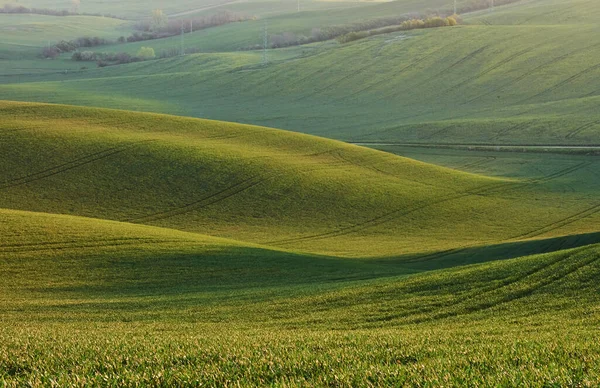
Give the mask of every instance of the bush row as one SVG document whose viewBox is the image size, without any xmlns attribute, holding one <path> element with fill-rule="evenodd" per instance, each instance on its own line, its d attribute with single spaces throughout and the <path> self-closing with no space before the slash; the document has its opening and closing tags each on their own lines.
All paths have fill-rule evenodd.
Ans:
<svg viewBox="0 0 600 388">
<path fill-rule="evenodd" d="M 67 41 L 63 40 L 59 42 L 53 46 L 44 48 L 42 51 L 42 57 L 51 59 L 55 58 L 62 53 L 71 52 L 83 47 L 94 47 L 114 43 L 111 41 L 103 38 L 97 37 L 81 37 L 74 40 Z"/>
<path fill-rule="evenodd" d="M 124 64 L 144 61 L 156 58 L 157 56 L 154 49 L 149 47 L 143 47 L 134 55 L 123 52 L 117 53 L 101 53 L 90 51 L 77 51 L 73 53 L 71 59 L 75 61 L 92 62 L 97 62 L 99 67 L 104 67 L 114 65 Z M 181 50 L 173 48 L 166 50 L 162 50 L 158 56 L 160 58 L 167 58 L 181 55 Z M 186 50 L 186 54 L 191 54 L 199 52 L 200 50 L 192 48 Z"/>
<path fill-rule="evenodd" d="M 404 31 L 425 28 L 436 28 L 448 26 L 454 26 L 458 24 L 458 17 L 455 15 L 444 18 L 437 16 L 431 17 L 424 20 L 420 19 L 413 19 L 405 21 L 398 26 L 387 27 L 377 30 L 353 32 L 341 36 L 336 39 L 341 43 L 347 43 L 375 35 L 385 34 L 398 31 Z"/>
<path fill-rule="evenodd" d="M 424 14 L 412 13 L 368 20 L 359 23 L 321 28 L 316 28 L 312 30 L 310 36 L 298 35 L 291 32 L 285 32 L 281 34 L 271 35 L 269 38 L 269 48 L 276 48 L 293 46 L 334 39 L 357 39 L 379 33 L 387 33 L 402 30 L 406 30 L 418 28 L 429 28 L 433 26 L 400 27 L 403 23 L 417 20 L 430 20 L 434 23 L 439 23 L 439 27 L 444 26 L 440 23 L 449 16 L 452 16 L 453 10 L 447 9 L 443 10 L 430 10 Z M 492 0 L 472 0 L 464 4 L 460 5 L 456 12 L 460 13 L 465 13 L 490 8 L 492 4 Z M 516 2 L 521 0 L 493 0 L 496 6 L 504 5 Z M 254 46 L 240 48 L 243 50 L 251 50 L 263 48 L 258 44 Z M 347 35 L 345 38 L 340 37 Z"/>
</svg>

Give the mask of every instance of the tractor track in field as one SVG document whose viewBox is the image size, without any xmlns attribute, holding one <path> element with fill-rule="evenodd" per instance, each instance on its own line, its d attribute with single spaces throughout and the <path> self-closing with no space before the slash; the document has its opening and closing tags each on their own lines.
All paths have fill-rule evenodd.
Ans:
<svg viewBox="0 0 600 388">
<path fill-rule="evenodd" d="M 34 182 L 60 174 L 107 158 L 121 153 L 131 149 L 140 144 L 151 142 L 155 140 L 148 140 L 130 144 L 120 147 L 114 147 L 78 158 L 71 161 L 36 172 L 0 183 L 0 190 L 3 190 L 23 185 Z"/>
<path fill-rule="evenodd" d="M 145 245 L 152 244 L 154 245 L 170 243 L 181 243 L 183 240 L 167 240 L 145 239 L 119 238 L 105 240 L 79 240 L 65 241 L 47 242 L 23 244 L 10 244 L 0 246 L 0 255 L 7 253 L 21 253 L 45 251 L 58 251 L 82 249 L 97 248 L 105 248 L 126 246 Z"/>
<path fill-rule="evenodd" d="M 579 258 L 570 266 L 568 262 L 572 259 L 573 255 L 564 255 L 562 258 L 540 268 L 514 280 L 501 285 L 483 293 L 479 292 L 466 298 L 462 298 L 459 302 L 451 305 L 451 307 L 458 307 L 458 310 L 445 312 L 431 317 L 430 319 L 437 319 L 461 315 L 461 306 L 465 314 L 475 313 L 519 300 L 531 295 L 537 291 L 556 283 L 572 274 L 577 272 L 600 260 L 595 256 L 589 259 Z M 493 298 L 495 293 L 500 293 L 494 299 L 477 303 L 469 307 L 468 302 L 484 298 L 491 293 Z M 523 289 L 502 292 L 502 290 L 517 284 L 525 282 L 528 286 Z M 535 281 L 528 281 L 526 280 L 538 275 L 543 275 L 542 279 Z M 567 268 L 561 268 L 564 263 Z"/>
<path fill-rule="evenodd" d="M 455 300 L 442 304 L 444 305 L 437 304 L 429 305 L 424 307 L 416 307 L 400 315 L 396 314 L 386 317 L 387 320 L 403 317 L 409 314 L 414 315 L 419 314 L 420 316 L 415 317 L 409 322 L 417 323 L 435 319 L 445 318 L 458 315 L 456 311 L 451 310 L 465 304 L 475 299 L 479 299 L 483 296 L 492 293 L 497 292 L 503 288 L 516 284 L 531 276 L 538 274 L 551 267 L 561 264 L 570 257 L 567 255 L 560 255 L 558 258 L 544 265 L 532 269 L 516 277 L 508 278 L 503 279 L 499 284 L 493 284 L 489 286 L 484 286 L 474 292 L 470 292 L 465 295 L 460 295 Z M 421 316 L 430 313 L 434 313 L 438 311 L 434 316 Z M 446 311 L 439 313 L 440 308 L 446 308 Z"/>
<path fill-rule="evenodd" d="M 372 61 L 365 61 L 367 64 L 357 69 L 353 69 L 347 74 L 323 87 L 317 89 L 308 94 L 302 96 L 292 101 L 293 102 L 299 102 L 306 99 L 310 98 L 319 93 L 331 89 L 335 85 L 346 80 L 358 75 L 362 73 L 367 69 L 372 68 L 373 64 Z M 361 50 L 360 54 L 366 51 L 372 50 L 374 47 L 370 45 L 367 49 Z"/>
<path fill-rule="evenodd" d="M 328 232 L 306 236 L 275 241 L 267 242 L 264 244 L 271 245 L 286 245 L 292 243 L 319 240 L 328 238 L 339 237 L 384 224 L 398 217 L 402 217 L 427 208 L 433 206 L 446 202 L 474 195 L 480 195 L 491 189 L 496 188 L 499 184 L 492 184 L 480 188 L 480 191 L 467 192 L 459 194 L 452 194 L 435 199 L 431 201 L 421 201 L 418 205 L 408 209 L 404 208 L 394 210 L 381 215 L 359 223 Z"/>
<path fill-rule="evenodd" d="M 134 218 L 123 220 L 124 222 L 139 223 L 143 223 L 163 220 L 188 213 L 192 211 L 198 210 L 222 201 L 247 190 L 260 184 L 267 179 L 260 175 L 256 175 L 237 183 L 217 192 L 192 202 L 176 207 L 172 209 L 158 212 Z"/>
<path fill-rule="evenodd" d="M 573 50 L 568 53 L 559 56 L 554 58 L 553 59 L 531 69 L 522 74 L 513 80 L 505 84 L 492 89 L 488 91 L 462 103 L 461 105 L 465 105 L 470 104 L 482 98 L 490 95 L 517 83 L 539 71 L 542 69 L 555 64 L 572 56 L 581 52 L 586 52 L 598 47 L 600 47 L 600 42 L 589 46 Z"/>
<path fill-rule="evenodd" d="M 496 133 L 497 134 L 493 136 L 492 140 L 496 141 L 500 138 L 514 131 L 519 131 L 526 128 L 529 124 L 529 122 L 523 122 L 507 128 L 502 129 Z"/>
<path fill-rule="evenodd" d="M 330 69 L 326 66 L 319 66 L 317 69 L 309 73 L 302 77 L 295 79 L 294 82 L 287 83 L 285 88 L 290 90 L 300 85 L 304 85 L 306 80 L 310 79 L 316 75 L 324 75 L 324 69 Z M 368 47 L 363 48 L 354 55 L 361 55 L 365 52 L 369 51 L 372 48 L 371 45 L 365 45 Z M 272 79 L 272 75 L 268 77 Z"/>
<path fill-rule="evenodd" d="M 594 215 L 600 213 L 600 203 L 599 203 L 584 210 L 567 217 L 549 224 L 545 226 L 535 230 L 510 238 L 515 240 L 533 238 L 574 223 Z"/>
<path fill-rule="evenodd" d="M 568 10 L 572 9 L 578 6 L 577 4 L 574 5 L 566 8 L 560 9 L 555 9 L 551 11 L 542 13 L 541 14 L 537 14 L 531 17 L 520 22 L 518 25 L 522 25 L 520 26 L 526 25 L 531 21 L 535 19 L 542 18 L 546 17 L 546 16 L 554 14 L 559 12 L 563 13 Z"/>
<path fill-rule="evenodd" d="M 477 167 L 494 161 L 498 159 L 497 158 L 493 156 L 486 156 L 482 157 L 479 157 L 480 160 L 469 163 L 456 167 L 456 169 L 462 170 L 461 169 Z"/>
<path fill-rule="evenodd" d="M 412 89 L 418 88 L 424 85 L 433 81 L 438 80 L 444 76 L 447 72 L 460 65 L 472 59 L 482 52 L 491 47 L 491 45 L 485 45 L 473 51 L 444 69 L 440 71 L 434 75 L 416 84 L 411 86 L 411 90 Z M 396 91 L 392 93 L 382 96 L 374 101 L 377 102 L 388 99 L 397 97 L 399 93 Z M 501 44 L 512 39 L 511 37 L 504 39 L 494 43 L 496 44 Z M 417 114 L 402 118 L 403 119 L 420 116 L 423 114 Z M 448 47 L 452 47 L 452 45 L 448 45 Z"/>
<path fill-rule="evenodd" d="M 533 269 L 517 277 L 504 279 L 500 284 L 482 288 L 473 293 L 466 295 L 461 295 L 459 299 L 443 305 L 437 305 L 429 306 L 424 309 L 415 308 L 414 312 L 420 314 L 425 314 L 434 312 L 433 316 L 419 317 L 410 320 L 411 323 L 415 323 L 473 313 L 517 300 L 530 295 L 536 291 L 560 280 L 596 262 L 599 258 L 595 257 L 590 260 L 578 260 L 578 263 L 561 270 L 562 265 L 570 260 L 573 255 L 561 254 L 558 258 L 542 266 Z M 502 290 L 522 282 L 529 278 L 546 273 L 547 271 L 548 275 L 536 282 L 528 282 L 531 286 L 524 289 L 501 294 L 492 301 L 485 301 L 475 305 L 475 306 L 468 304 L 473 301 L 482 300 L 487 295 L 492 295 L 502 291 Z M 446 311 L 435 314 L 440 308 L 449 308 Z M 400 317 L 398 314 L 389 318 L 392 319 Z M 586 248 L 580 248 L 579 251 L 584 251 Z"/>
<path fill-rule="evenodd" d="M 440 197 L 431 201 L 422 201 L 415 206 L 409 209 L 405 208 L 397 209 L 357 224 L 352 225 L 327 232 L 312 235 L 267 242 L 264 244 L 271 245 L 281 245 L 339 237 L 381 225 L 391 221 L 396 218 L 404 217 L 421 210 L 447 202 L 461 199 L 466 197 L 496 194 L 521 187 L 546 183 L 550 181 L 574 172 L 592 164 L 592 162 L 585 162 L 572 166 L 547 176 L 514 183 L 494 183 L 460 193 L 455 193 Z"/>
<path fill-rule="evenodd" d="M 579 127 L 569 133 L 564 137 L 568 139 L 569 139 L 574 137 L 581 132 L 582 132 L 587 129 L 591 128 L 597 125 L 600 125 L 600 119 L 596 121 L 590 122 Z"/>
<path fill-rule="evenodd" d="M 368 169 L 373 171 L 377 173 L 392 177 L 398 179 L 408 180 L 414 182 L 418 184 L 424 185 L 432 187 L 440 187 L 433 184 L 426 183 L 412 179 L 408 179 L 405 177 L 400 177 L 397 175 L 380 169 L 372 165 L 367 164 L 363 164 L 355 162 L 343 156 L 339 151 L 332 155 L 337 158 L 346 164 L 353 165 L 362 168 Z"/>
<path fill-rule="evenodd" d="M 420 138 L 419 140 L 430 140 L 439 135 L 445 132 L 454 127 L 454 125 L 453 124 L 442 127 L 441 129 L 440 129 L 429 134 L 425 136 Z"/>
<path fill-rule="evenodd" d="M 531 183 L 535 184 L 546 183 L 552 180 L 559 178 L 577 171 L 587 167 L 595 163 L 593 162 L 582 162 L 574 166 L 569 167 L 548 175 L 538 178 L 534 178 L 524 181 L 527 183 Z"/>
<path fill-rule="evenodd" d="M 526 98 L 516 103 L 518 105 L 526 103 L 526 102 L 553 91 L 564 86 L 573 81 L 578 79 L 582 76 L 586 74 L 595 70 L 600 69 L 600 63 L 594 65 L 589 67 L 584 70 L 573 75 L 549 88 L 546 89 L 532 96 Z"/>
<path fill-rule="evenodd" d="M 258 174 L 206 196 L 192 202 L 182 205 L 177 206 L 171 209 L 153 213 L 138 217 L 130 218 L 121 222 L 140 223 L 159 221 L 186 214 L 215 204 L 228 199 L 236 195 L 246 191 L 278 176 L 284 175 L 289 171 L 283 171 L 270 175 L 262 174 Z M 334 163 L 325 165 L 319 165 L 317 168 L 300 171 L 300 173 L 307 173 L 315 171 L 324 170 L 337 167 Z M 338 148 L 328 150 L 306 155 L 312 157 L 334 153 Z"/>
<path fill-rule="evenodd" d="M 485 70 L 484 70 L 472 77 L 466 79 L 458 83 L 447 89 L 443 93 L 445 94 L 457 89 L 476 80 L 481 77 L 486 75 L 495 70 L 530 52 L 536 47 L 539 47 L 539 45 L 535 46 L 532 46 L 511 55 Z"/>
<path fill-rule="evenodd" d="M 442 46 L 430 53 L 409 63 L 409 64 L 399 69 L 394 75 L 398 75 L 412 68 L 417 64 L 434 56 L 439 52 L 451 46 L 456 42 L 452 42 L 454 43 Z M 378 81 L 359 90 L 346 96 L 333 100 L 335 102 L 342 102 L 346 100 L 351 97 L 355 96 L 384 84 L 388 84 L 390 82 L 389 78 L 385 78 L 380 81 Z"/>
<path fill-rule="evenodd" d="M 411 85 L 411 89 L 415 90 L 433 81 L 438 80 L 449 71 L 458 66 L 472 59 L 490 47 L 490 45 L 485 45 L 471 52 L 462 58 L 455 62 L 449 66 L 438 72 L 433 76 L 431 76 L 421 81 L 414 85 Z M 383 95 L 373 101 L 375 102 L 379 102 L 383 100 L 387 100 L 396 98 L 400 94 L 396 91 L 392 92 L 394 93 Z M 422 115 L 423 114 L 417 114 L 397 119 L 394 121 L 415 117 Z"/>
</svg>

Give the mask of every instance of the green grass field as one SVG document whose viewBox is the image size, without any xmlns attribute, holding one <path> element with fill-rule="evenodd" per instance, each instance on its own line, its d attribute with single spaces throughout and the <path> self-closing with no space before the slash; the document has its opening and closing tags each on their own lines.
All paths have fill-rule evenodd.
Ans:
<svg viewBox="0 0 600 388">
<path fill-rule="evenodd" d="M 268 129 L 165 116 L 46 105 L 3 103 L 2 108 L 2 173 L 5 179 L 0 207 L 15 209 L 66 214 L 147 224 L 321 254 L 358 257 L 380 257 L 441 251 L 533 238 L 551 237 L 569 234 L 595 232 L 600 215 L 596 194 L 599 188 L 596 173 L 598 157 L 565 158 L 546 163 L 526 176 L 511 178 L 472 175 L 334 141 Z"/>
<path fill-rule="evenodd" d="M 75 217 L 2 210 L 0 215 L 3 240 L 0 250 L 1 327 L 0 380 L 5 386 L 90 385 L 216 385 L 367 386 L 371 385 L 534 386 L 595 386 L 600 379 L 597 341 L 599 318 L 597 306 L 598 245 L 554 253 L 414 274 L 396 262 L 353 261 L 305 256 L 170 230 Z"/>
<path fill-rule="evenodd" d="M 83 13 L 115 15 L 122 18 L 133 19 L 141 19 L 150 17 L 152 9 L 161 9 L 172 17 L 186 17 L 190 15 L 209 14 L 226 10 L 247 13 L 251 15 L 264 16 L 297 12 L 297 0 L 278 1 L 274 0 L 251 0 L 247 1 L 229 0 L 217 0 L 213 1 L 205 0 L 179 0 L 168 2 L 161 0 L 142 1 L 138 0 L 123 1 L 109 0 L 89 0 L 80 3 L 79 12 Z M 358 0 L 329 2 L 325 1 L 301 0 L 301 9 L 306 11 L 317 10 L 330 10 L 360 7 L 371 2 Z M 61 10 L 70 10 L 74 7 L 70 0 L 51 1 L 47 0 L 19 0 L 18 4 L 28 7 Z M 0 0 L 0 6 L 7 4 L 15 4 L 14 1 Z"/>
<path fill-rule="evenodd" d="M 0 103 L 0 177 L 0 381 L 4 386 L 171 385 L 247 386 L 264 385 L 307 386 L 439 386 L 595 386 L 600 378 L 597 342 L 598 313 L 599 203 L 598 155 L 589 154 L 522 153 L 383 146 L 387 153 L 316 137 L 260 127 L 144 113 L 26 103 Z M 392 154 L 419 157 L 422 162 Z"/>
<path fill-rule="evenodd" d="M 477 24 L 482 17 L 479 12 L 466 18 L 468 25 L 378 36 L 345 45 L 328 42 L 289 50 L 273 51 L 270 66 L 260 68 L 261 54 L 256 52 L 252 61 L 232 64 L 228 71 L 207 69 L 204 64 L 223 54 L 199 54 L 180 58 L 64 74 L 4 77 L 0 92 L 4 98 L 111 107 L 129 106 L 133 109 L 148 110 L 276 127 L 344 140 L 415 143 L 506 144 L 598 144 L 599 117 L 597 108 L 599 46 L 597 25 L 573 22 L 576 14 L 558 20 L 563 24 L 547 24 L 553 19 L 537 20 L 538 24 L 504 24 L 508 10 L 534 14 L 537 9 L 530 4 L 497 9 L 498 25 Z M 597 2 L 578 2 L 578 6 L 592 14 L 599 10 Z M 218 29 L 206 29 L 206 33 L 224 34 L 219 42 L 226 41 L 227 33 Z M 551 3 L 547 7 L 563 15 L 562 7 Z M 133 99 L 140 101 L 140 105 L 127 103 Z M 159 100 L 159 109 L 150 108 Z M 495 20 L 493 16 L 485 16 L 485 20 Z M 239 24 L 225 28 L 242 28 Z"/>
<path fill-rule="evenodd" d="M 600 62 L 597 19 L 600 3 L 590 0 L 529 0 L 463 15 L 461 26 L 378 35 L 346 44 L 330 41 L 269 51 L 267 66 L 260 50 L 240 51 L 242 47 L 259 43 L 266 18 L 272 35 L 288 30 L 307 35 L 314 28 L 452 6 L 447 0 L 372 2 L 302 2 L 303 12 L 295 12 L 296 1 L 124 2 L 90 0 L 81 4 L 81 12 L 108 12 L 132 19 L 144 18 L 148 9 L 159 8 L 179 19 L 228 9 L 256 14 L 260 19 L 186 34 L 186 47 L 202 49 L 200 54 L 101 68 L 92 63 L 70 61 L 67 53 L 53 61 L 35 57 L 46 41 L 96 35 L 113 39 L 130 31 L 133 22 L 99 17 L 53 17 L 0 14 L 0 387 L 118 386 L 301 387 L 600 387 L 600 113 L 597 108 Z M 97 50 L 136 52 L 143 45 L 159 51 L 180 44 L 177 38 L 101 47 Z M 20 0 L 26 6 L 70 8 L 66 1 Z"/>
</svg>

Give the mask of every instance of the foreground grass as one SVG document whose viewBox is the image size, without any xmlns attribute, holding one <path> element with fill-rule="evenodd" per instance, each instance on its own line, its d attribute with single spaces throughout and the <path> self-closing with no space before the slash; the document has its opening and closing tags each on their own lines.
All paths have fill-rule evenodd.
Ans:
<svg viewBox="0 0 600 388">
<path fill-rule="evenodd" d="M 600 249 L 596 245 L 548 254 L 410 275 L 393 262 L 386 264 L 387 271 L 373 271 L 372 261 L 358 263 L 263 250 L 255 253 L 232 242 L 160 229 L 62 216 L 3 211 L 3 226 L 19 218 L 22 225 L 40 229 L 47 240 L 51 230 L 71 245 L 46 249 L 15 249 L 15 241 L 0 249 L 0 382 L 6 386 L 88 385 L 151 386 L 193 385 L 226 386 L 280 385 L 295 386 L 373 386 L 396 385 L 419 386 L 596 386 L 600 380 L 598 287 Z M 132 247 L 103 245 L 112 236 L 170 238 L 150 244 L 140 239 Z M 77 244 L 76 234 L 86 234 L 85 244 Z M 364 280 L 353 276 L 371 276 Z"/>
<path fill-rule="evenodd" d="M 64 385 L 83 386 L 91 385 L 112 386 L 254 386 L 258 385 L 293 386 L 458 386 L 502 387 L 523 386 L 570 386 L 593 387 L 600 381 L 600 363 L 597 331 L 584 327 L 555 328 L 544 326 L 525 330 L 517 326 L 510 327 L 489 325 L 474 327 L 431 326 L 367 331 L 251 331 L 242 332 L 226 326 L 109 324 L 90 327 L 63 325 L 13 328 L 0 330 L 0 382 L 7 387 L 22 385 L 37 386 Z"/>
</svg>

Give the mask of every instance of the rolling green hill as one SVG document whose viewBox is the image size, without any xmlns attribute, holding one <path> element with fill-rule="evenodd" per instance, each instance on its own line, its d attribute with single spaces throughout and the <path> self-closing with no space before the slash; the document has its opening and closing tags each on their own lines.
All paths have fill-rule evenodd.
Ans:
<svg viewBox="0 0 600 388">
<path fill-rule="evenodd" d="M 166 116 L 63 106 L 2 102 L 0 111 L 4 119 L 0 125 L 1 159 L 0 208 L 57 213 L 145 224 L 309 252 L 339 256 L 370 257 L 413 255 L 517 240 L 596 232 L 600 210 L 596 195 L 598 186 L 576 184 L 578 177 L 591 177 L 597 166 L 597 159 L 574 160 L 549 166 L 534 177 L 515 179 L 489 178 L 437 167 L 385 153 L 330 140 L 265 128 Z"/>
<path fill-rule="evenodd" d="M 547 4 L 549 10 L 561 11 L 562 7 L 554 3 L 535 2 L 497 10 L 498 25 L 475 24 L 378 36 L 344 45 L 331 42 L 295 50 L 291 57 L 278 57 L 275 50 L 269 67 L 260 67 L 261 56 L 257 53 L 252 60 L 213 70 L 203 64 L 213 60 L 215 54 L 202 54 L 173 59 L 87 71 L 66 75 L 24 76 L 17 79 L 4 77 L 0 92 L 5 99 L 32 100 L 112 107 L 129 106 L 133 108 L 277 127 L 344 140 L 415 143 L 507 144 L 598 144 L 598 76 L 600 59 L 597 24 L 579 23 L 571 17 L 559 20 L 562 24 L 503 24 L 511 11 L 520 18 L 536 3 Z M 576 5 L 592 14 L 599 9 L 598 2 L 582 1 Z M 483 17 L 472 14 L 474 24 Z M 492 15 L 484 20 L 496 20 Z"/>
<path fill-rule="evenodd" d="M 529 383 L 592 386 L 600 377 L 596 326 L 600 323 L 597 308 L 599 245 L 594 245 L 547 254 L 411 275 L 399 265 L 306 256 L 205 236 L 152 227 L 67 216 L 0 209 L 0 318 L 0 381 L 8 386 L 26 382 L 31 386 L 92 384 L 145 385 L 240 385 L 283 384 L 295 386 L 335 384 L 341 386 L 433 383 L 515 385 L 524 380 Z"/>
<path fill-rule="evenodd" d="M 204 53 L 102 68 L 93 63 L 69 61 L 66 54 L 51 62 L 34 58 L 40 40 L 87 35 L 115 36 L 133 25 L 113 19 L 0 14 L 0 388 L 25 386 L 224 387 L 600 387 L 600 149 L 598 0 L 529 0 L 463 15 L 461 26 L 377 35 L 345 44 L 331 41 L 268 51 L 269 64 L 262 64 L 262 52 L 239 49 L 256 43 L 267 18 L 270 33 L 310 34 L 312 29 L 452 5 L 450 0 L 401 0 L 383 3 L 302 1 L 303 12 L 295 12 L 295 0 L 125 2 L 89 0 L 81 5 L 83 12 L 107 12 L 138 19 L 157 6 L 179 19 L 228 9 L 252 12 L 262 18 L 186 34 L 186 46 L 202 49 Z M 97 48 L 134 53 L 143 45 L 166 50 L 180 43 L 174 38 Z M 20 0 L 26 6 L 69 8 L 70 1 Z"/>
<path fill-rule="evenodd" d="M 0 44 L 0 58 L 3 69 L 7 60 L 33 59 L 41 54 L 41 50 L 50 43 L 55 44 L 61 40 L 70 40 L 85 36 L 115 39 L 122 35 L 127 35 L 131 30 L 130 24 L 121 20 L 107 18 L 87 16 L 73 16 L 65 17 L 41 15 L 19 14 L 0 14 L 0 29 L 1 33 Z"/>
</svg>

